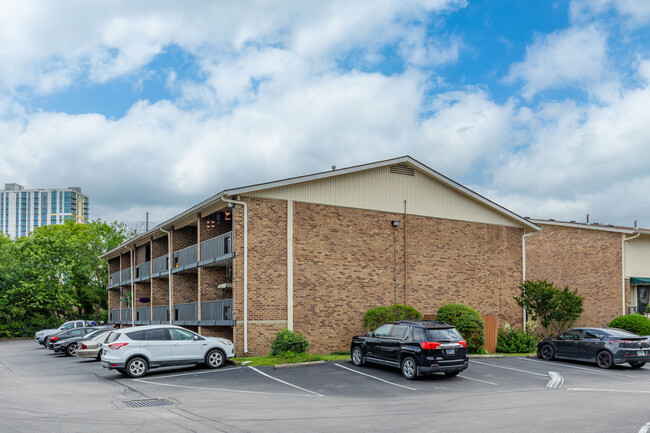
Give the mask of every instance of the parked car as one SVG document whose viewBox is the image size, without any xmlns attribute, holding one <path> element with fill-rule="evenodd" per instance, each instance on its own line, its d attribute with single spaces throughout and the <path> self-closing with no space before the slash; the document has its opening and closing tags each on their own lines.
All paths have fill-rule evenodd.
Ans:
<svg viewBox="0 0 650 433">
<path fill-rule="evenodd" d="M 421 375 L 437 372 L 442 372 L 449 376 L 454 376 L 468 367 L 467 344 L 455 327 L 444 322 L 434 321 L 400 321 L 383 325 L 365 335 L 354 336 L 351 343 L 351 353 L 352 363 L 357 366 L 361 366 L 368 362 L 400 368 L 403 376 L 411 381 Z"/>
<path fill-rule="evenodd" d="M 234 356 L 234 350 L 233 343 L 229 340 L 217 337 L 205 337 L 178 326 L 168 325 L 150 325 L 113 330 L 102 347 L 101 361 L 103 368 L 114 369 L 119 372 L 135 378 L 144 376 L 152 368 L 175 365 L 204 364 L 210 368 L 221 368 L 226 361 Z"/>
<path fill-rule="evenodd" d="M 94 327 L 83 327 L 81 328 L 74 328 L 69 330 L 63 331 L 53 335 L 48 336 L 48 343 L 47 347 L 50 349 L 53 349 L 55 344 L 63 340 L 74 337 L 84 336 L 90 334 L 98 329 Z"/>
<path fill-rule="evenodd" d="M 102 335 L 107 335 L 112 330 L 108 329 L 99 329 L 95 328 L 95 330 L 87 334 L 69 337 L 64 339 L 58 340 L 54 342 L 52 348 L 55 353 L 64 353 L 68 356 L 75 356 L 79 345 L 78 343 L 83 340 L 84 340 Z"/>
<path fill-rule="evenodd" d="M 95 322 L 83 320 L 75 320 L 63 323 L 59 328 L 45 329 L 35 332 L 35 341 L 43 346 L 48 347 L 48 337 L 57 333 L 68 330 L 73 328 L 86 327 L 95 325 Z"/>
<path fill-rule="evenodd" d="M 111 332 L 111 330 L 101 331 L 101 332 L 93 337 L 89 338 L 89 337 L 94 334 L 90 334 L 83 339 L 77 342 L 76 356 L 82 358 L 96 358 L 99 362 L 101 359 L 101 355 L 102 345 L 107 339 Z"/>
<path fill-rule="evenodd" d="M 555 336 L 546 338 L 539 342 L 537 350 L 538 357 L 546 360 L 561 359 L 594 362 L 601 368 L 610 368 L 618 364 L 628 363 L 634 368 L 643 367 L 647 361 L 650 361 L 650 344 L 649 339 L 622 329 L 604 327 L 606 328 L 574 328 Z"/>
</svg>

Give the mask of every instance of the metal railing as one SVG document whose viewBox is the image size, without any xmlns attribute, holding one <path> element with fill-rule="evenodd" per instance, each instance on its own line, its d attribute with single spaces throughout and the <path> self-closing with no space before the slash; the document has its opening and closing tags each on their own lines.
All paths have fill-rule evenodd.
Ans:
<svg viewBox="0 0 650 433">
<path fill-rule="evenodd" d="M 223 300 L 205 301 L 201 302 L 201 320 L 199 324 L 204 325 L 229 325 L 234 324 L 233 315 L 233 299 L 225 299 Z"/>
<path fill-rule="evenodd" d="M 194 325 L 198 324 L 198 312 L 197 303 L 186 303 L 182 304 L 174 304 L 174 323 L 181 325 Z"/>
<path fill-rule="evenodd" d="M 158 258 L 152 260 L 152 277 L 160 276 L 163 274 L 167 274 L 169 269 L 168 264 L 168 255 L 165 255 Z"/>
<path fill-rule="evenodd" d="M 137 308 L 136 309 L 136 316 L 135 320 L 137 324 L 149 324 L 151 321 L 151 308 L 149 307 L 139 307 Z"/>
<path fill-rule="evenodd" d="M 640 307 L 627 307 L 627 310 L 628 314 L 650 314 L 650 306 L 644 306 Z"/>
<path fill-rule="evenodd" d="M 179 271 L 197 267 L 198 263 L 198 255 L 197 244 L 191 246 L 174 252 L 173 255 L 173 271 Z"/>
<path fill-rule="evenodd" d="M 129 268 L 121 271 L 121 277 L 120 282 L 121 284 L 130 283 L 131 279 L 131 268 Z"/>
<path fill-rule="evenodd" d="M 116 324 L 120 323 L 120 309 L 111 309 L 110 311 L 109 309 L 108 323 L 111 324 Z"/>
<path fill-rule="evenodd" d="M 132 323 L 131 308 L 123 308 L 121 312 L 121 323 L 124 324 L 130 324 Z"/>
<path fill-rule="evenodd" d="M 139 281 L 144 279 L 148 279 L 148 278 L 150 274 L 150 267 L 151 263 L 152 262 L 148 261 L 147 262 L 140 264 L 136 265 L 135 268 L 135 276 L 134 281 Z"/>
<path fill-rule="evenodd" d="M 109 282 L 108 287 L 114 287 L 119 285 L 120 281 L 120 272 L 118 271 L 119 272 L 111 273 L 109 276 Z"/>
<path fill-rule="evenodd" d="M 227 258 L 232 257 L 232 232 L 229 232 L 207 240 L 200 243 L 200 255 L 201 259 L 199 265 L 209 264 Z"/>
<path fill-rule="evenodd" d="M 169 308 L 168 304 L 163 306 L 153 306 L 152 309 L 153 318 L 152 319 L 152 323 L 156 324 L 169 323 L 169 313 L 168 315 Z"/>
</svg>

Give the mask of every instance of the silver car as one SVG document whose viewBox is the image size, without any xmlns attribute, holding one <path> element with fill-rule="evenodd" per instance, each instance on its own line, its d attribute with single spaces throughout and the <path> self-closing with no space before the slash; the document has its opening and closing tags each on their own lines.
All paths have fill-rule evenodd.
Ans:
<svg viewBox="0 0 650 433">
<path fill-rule="evenodd" d="M 157 367 L 192 364 L 204 364 L 209 368 L 221 368 L 234 354 L 233 343 L 229 340 L 217 337 L 205 337 L 179 326 L 167 325 L 150 325 L 122 329 L 113 331 L 102 345 L 101 360 L 102 367 L 116 370 L 131 377 L 137 378 L 146 375 L 149 370 Z"/>
</svg>

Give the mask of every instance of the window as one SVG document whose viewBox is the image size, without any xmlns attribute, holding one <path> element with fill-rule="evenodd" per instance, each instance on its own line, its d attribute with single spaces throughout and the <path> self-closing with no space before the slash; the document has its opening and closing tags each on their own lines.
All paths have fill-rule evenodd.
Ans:
<svg viewBox="0 0 650 433">
<path fill-rule="evenodd" d="M 562 334 L 561 339 L 566 340 L 578 340 L 581 338 L 583 330 L 572 330 Z"/>
<path fill-rule="evenodd" d="M 393 326 L 394 325 L 386 324 L 381 326 L 374 331 L 374 336 L 377 337 L 383 337 L 388 336 Z"/>
<path fill-rule="evenodd" d="M 128 334 L 128 337 L 132 340 L 139 341 L 144 340 L 144 331 L 135 331 L 137 332 L 132 332 Z"/>
<path fill-rule="evenodd" d="M 75 326 L 74 323 L 66 323 L 68 324 L 64 324 L 61 329 L 64 330 L 70 329 L 74 327 Z"/>
<path fill-rule="evenodd" d="M 587 339 L 596 339 L 600 340 L 603 336 L 603 334 L 599 333 L 594 332 L 596 331 L 591 330 L 587 330 L 586 329 L 584 338 Z"/>
<path fill-rule="evenodd" d="M 169 339 L 168 336 L 167 332 L 165 332 L 165 329 L 152 329 L 144 331 L 144 340 L 152 341 L 167 340 Z"/>
<path fill-rule="evenodd" d="M 394 325 L 390 333 L 390 336 L 396 338 L 403 339 L 406 335 L 408 328 L 407 326 L 401 325 Z"/>
<path fill-rule="evenodd" d="M 173 329 L 169 329 L 169 332 L 172 340 L 194 340 L 195 334 L 192 333 L 188 331 L 179 329 L 175 329 L 171 328 Z"/>
</svg>

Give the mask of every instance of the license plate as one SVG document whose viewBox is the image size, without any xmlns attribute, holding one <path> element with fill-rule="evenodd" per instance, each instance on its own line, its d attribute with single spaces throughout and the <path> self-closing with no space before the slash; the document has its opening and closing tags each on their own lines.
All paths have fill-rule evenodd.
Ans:
<svg viewBox="0 0 650 433">
<path fill-rule="evenodd" d="M 455 349 L 446 349 L 445 352 L 447 355 L 451 355 L 455 354 Z"/>
<path fill-rule="evenodd" d="M 645 351 L 637 351 L 637 356 L 645 356 Z"/>
</svg>

